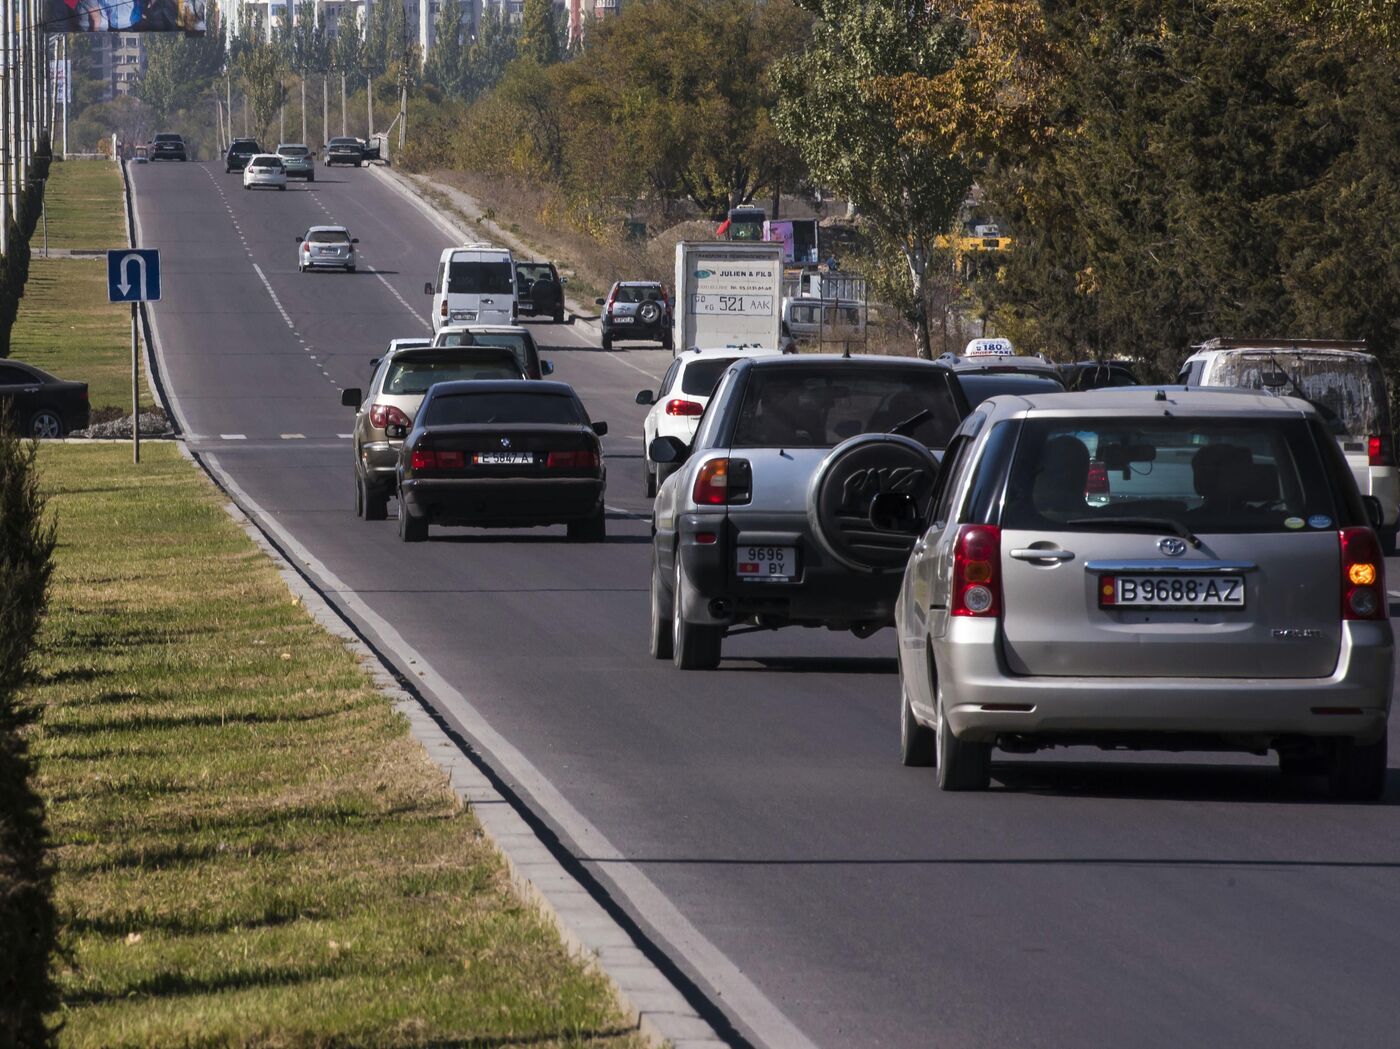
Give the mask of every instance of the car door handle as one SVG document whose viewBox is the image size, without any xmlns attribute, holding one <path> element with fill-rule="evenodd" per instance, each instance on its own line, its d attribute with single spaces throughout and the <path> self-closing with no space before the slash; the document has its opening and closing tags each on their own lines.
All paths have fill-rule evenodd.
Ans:
<svg viewBox="0 0 1400 1049">
<path fill-rule="evenodd" d="M 1075 559 L 1075 553 L 1059 549 L 1045 549 L 1023 548 L 1010 550 L 1010 557 L 1017 560 L 1028 561 L 1042 561 L 1067 562 Z"/>
</svg>

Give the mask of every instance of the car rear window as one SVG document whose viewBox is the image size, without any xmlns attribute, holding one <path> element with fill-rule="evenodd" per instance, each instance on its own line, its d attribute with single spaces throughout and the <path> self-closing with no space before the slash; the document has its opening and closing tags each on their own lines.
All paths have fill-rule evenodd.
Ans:
<svg viewBox="0 0 1400 1049">
<path fill-rule="evenodd" d="M 510 295 L 513 289 L 511 266 L 510 262 L 458 259 L 452 259 L 449 270 L 448 292 L 459 294 L 495 294 Z"/>
<path fill-rule="evenodd" d="M 857 363 L 837 368 L 774 367 L 754 369 L 750 372 L 731 442 L 734 447 L 829 447 L 858 434 L 888 432 L 904 422 L 908 424 L 899 431 L 931 448 L 945 448 L 961 418 L 947 373 L 941 369 L 863 368 Z M 910 422 L 922 413 L 927 413 L 921 421 Z"/>
<path fill-rule="evenodd" d="M 689 362 L 682 373 L 681 392 L 696 396 L 709 397 L 726 369 L 736 358 L 706 358 Z"/>
<path fill-rule="evenodd" d="M 1279 394 L 1307 399 L 1317 410 L 1333 436 L 1364 436 L 1389 434 L 1391 430 L 1388 401 L 1383 374 L 1378 361 L 1365 355 L 1274 352 L 1270 353 L 1241 352 L 1223 354 L 1212 376 L 1213 384 L 1265 389 L 1264 375 L 1272 373 L 1283 379 L 1283 385 L 1275 387 Z"/>
<path fill-rule="evenodd" d="M 278 149 L 278 153 L 283 156 L 290 157 L 301 157 L 308 156 L 310 151 L 306 146 L 285 146 Z"/>
<path fill-rule="evenodd" d="M 258 169 L 279 169 L 283 167 L 280 158 L 269 156 L 254 159 L 249 166 Z"/>
<path fill-rule="evenodd" d="M 663 296 L 659 286 L 619 286 L 616 291 L 615 301 L 623 303 L 640 303 L 646 301 L 662 301 Z"/>
<path fill-rule="evenodd" d="M 992 397 L 1009 394 L 1022 395 L 1063 392 L 1065 387 L 1059 380 L 1047 375 L 1020 373 L 1007 374 L 1001 373 L 959 373 L 959 382 L 971 408 Z"/>
<path fill-rule="evenodd" d="M 522 278 L 533 281 L 553 281 L 553 276 L 548 264 L 518 264 L 517 271 Z"/>
<path fill-rule="evenodd" d="M 1300 418 L 1159 416 L 1100 418 L 1031 418 L 1024 423 L 1008 480 L 1002 527 L 1064 531 L 1111 529 L 1113 518 L 1150 518 L 1176 522 L 1196 533 L 1279 532 L 1330 529 L 1340 526 L 1325 464 L 1306 421 Z"/>
<path fill-rule="evenodd" d="M 156 134 L 154 141 L 159 142 L 177 143 L 181 141 L 181 136 L 177 134 Z"/>
<path fill-rule="evenodd" d="M 490 379 L 499 380 L 521 379 L 525 377 L 521 368 L 511 359 L 494 353 L 476 354 L 458 352 L 453 354 L 416 355 L 397 358 L 391 362 L 385 376 L 383 392 L 389 395 L 409 395 L 426 393 L 431 385 L 445 381 Z"/>
<path fill-rule="evenodd" d="M 315 243 L 323 243 L 344 244 L 349 242 L 349 236 L 345 231 L 333 230 L 316 230 L 310 232 L 307 239 Z"/>
<path fill-rule="evenodd" d="M 577 402 L 567 395 L 548 393 L 535 394 L 523 392 L 467 393 L 433 397 L 424 408 L 423 425 L 442 425 L 488 423 L 533 423 L 581 425 L 587 422 Z"/>
<path fill-rule="evenodd" d="M 235 140 L 230 147 L 231 152 L 239 154 L 254 154 L 260 151 L 257 143 L 251 140 Z"/>
<path fill-rule="evenodd" d="M 510 349 L 523 369 L 529 374 L 533 369 L 532 352 L 532 342 L 527 334 L 513 332 L 448 332 L 438 335 L 437 345 L 450 347 L 467 346 L 494 346 Z"/>
</svg>

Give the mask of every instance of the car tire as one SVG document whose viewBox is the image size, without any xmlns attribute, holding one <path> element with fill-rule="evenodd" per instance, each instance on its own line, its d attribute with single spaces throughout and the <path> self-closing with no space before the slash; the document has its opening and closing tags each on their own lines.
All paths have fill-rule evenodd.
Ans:
<svg viewBox="0 0 1400 1049">
<path fill-rule="evenodd" d="M 352 265 L 346 267 L 346 273 L 356 273 L 356 266 Z"/>
<path fill-rule="evenodd" d="M 399 499 L 398 532 L 401 542 L 409 543 L 426 541 L 428 537 L 429 525 L 426 519 L 416 518 L 410 514 L 402 498 Z"/>
<path fill-rule="evenodd" d="M 314 171 L 306 175 L 306 182 L 315 182 L 315 176 Z"/>
<path fill-rule="evenodd" d="M 278 186 L 279 191 L 285 191 L 287 187 L 284 183 L 283 185 Z"/>
<path fill-rule="evenodd" d="M 662 348 L 667 351 L 673 351 L 674 347 L 673 337 L 670 331 L 665 333 L 662 339 Z"/>
<path fill-rule="evenodd" d="M 356 473 L 354 507 L 356 519 L 363 519 L 365 515 L 365 485 L 363 479 Z"/>
<path fill-rule="evenodd" d="M 715 669 L 721 661 L 724 627 L 710 624 L 698 624 L 687 621 L 683 615 L 685 582 L 677 549 L 674 582 L 672 590 L 672 628 L 673 662 L 676 667 L 683 670 L 704 670 Z"/>
<path fill-rule="evenodd" d="M 938 746 L 936 731 L 918 722 L 913 713 L 901 665 L 900 674 L 900 693 L 901 715 L 900 748 L 901 764 L 907 767 L 932 767 L 937 764 Z"/>
<path fill-rule="evenodd" d="M 655 498 L 658 487 L 658 479 L 657 472 L 653 465 L 644 457 L 643 461 L 644 475 L 644 489 L 647 498 Z"/>
<path fill-rule="evenodd" d="M 601 348 L 605 351 L 611 351 L 613 346 L 612 336 L 604 334 L 601 341 Z"/>
<path fill-rule="evenodd" d="M 368 482 L 363 482 L 363 518 L 367 521 L 382 521 L 387 519 L 388 493 L 369 485 Z"/>
<path fill-rule="evenodd" d="M 1378 536 L 1384 556 L 1396 556 L 1400 537 L 1400 524 L 1378 530 Z"/>
<path fill-rule="evenodd" d="M 566 527 L 567 538 L 572 541 L 579 541 L 602 542 L 606 537 L 606 521 L 604 508 L 600 505 L 595 513 L 587 518 L 569 522 Z"/>
<path fill-rule="evenodd" d="M 54 439 L 61 438 L 64 434 L 64 428 L 61 416 L 51 409 L 40 409 L 31 415 L 25 432 L 28 436 L 35 439 Z"/>
<path fill-rule="evenodd" d="M 990 784 L 990 766 L 991 744 L 958 740 L 948 725 L 939 695 L 939 716 L 936 728 L 937 749 L 938 787 L 944 791 L 984 791 Z"/>
<path fill-rule="evenodd" d="M 1282 750 L 1278 752 L 1279 773 L 1286 778 L 1299 778 L 1326 775 L 1330 768 L 1329 754 L 1318 750 Z"/>
<path fill-rule="evenodd" d="M 636 312 L 638 325 L 652 327 L 658 323 L 661 317 L 660 307 L 654 302 L 646 301 L 639 305 Z"/>
<path fill-rule="evenodd" d="M 554 312 L 552 319 L 554 324 L 563 324 L 566 320 L 566 315 L 564 309 L 561 307 Z"/>
<path fill-rule="evenodd" d="M 362 165 L 362 162 L 358 160 L 354 162 L 354 166 L 359 169 Z"/>
<path fill-rule="evenodd" d="M 657 563 L 654 543 L 652 548 L 649 650 L 651 657 L 658 660 L 671 660 L 673 656 L 673 643 L 674 595 L 666 590 Z"/>
<path fill-rule="evenodd" d="M 1385 790 L 1388 765 L 1388 749 L 1387 736 L 1383 733 L 1377 741 L 1362 745 L 1353 739 L 1345 738 L 1334 741 L 1327 772 L 1329 793 L 1333 799 L 1351 801 L 1373 801 L 1379 799 Z"/>
</svg>

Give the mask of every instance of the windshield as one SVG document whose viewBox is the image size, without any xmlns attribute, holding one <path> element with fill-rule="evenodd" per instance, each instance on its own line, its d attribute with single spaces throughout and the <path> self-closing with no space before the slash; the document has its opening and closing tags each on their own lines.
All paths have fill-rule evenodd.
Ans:
<svg viewBox="0 0 1400 1049">
<path fill-rule="evenodd" d="M 549 265 L 545 264 L 521 264 L 517 266 L 518 275 L 526 280 L 537 281 L 551 281 L 553 277 Z"/>
<path fill-rule="evenodd" d="M 513 292 L 512 265 L 506 261 L 482 261 L 454 258 L 450 264 L 448 290 L 450 294 L 509 295 Z"/>
<path fill-rule="evenodd" d="M 260 148 L 255 141 L 246 140 L 244 141 L 234 141 L 230 147 L 231 152 L 237 154 L 254 154 L 260 152 Z"/>
<path fill-rule="evenodd" d="M 1064 392 L 1064 385 L 1058 380 L 1049 376 L 1020 373 L 960 373 L 958 379 L 969 405 L 973 407 L 989 398 L 1006 394 L 1019 395 Z"/>
<path fill-rule="evenodd" d="M 726 369 L 736 358 L 706 358 L 689 363 L 682 372 L 681 383 L 681 392 L 688 395 L 709 397 Z"/>
<path fill-rule="evenodd" d="M 1154 518 L 1175 521 L 1196 533 L 1277 532 L 1332 529 L 1339 525 L 1323 461 L 1304 419 L 1165 417 L 1029 419 L 1023 427 L 1008 485 L 1002 527 L 1067 531 L 1111 528 L 1113 518 Z"/>
<path fill-rule="evenodd" d="M 283 146 L 278 148 L 278 153 L 283 156 L 288 157 L 303 157 L 309 155 L 309 149 L 304 146 Z"/>
<path fill-rule="evenodd" d="M 961 419 L 946 372 L 940 369 L 863 368 L 854 363 L 850 366 L 814 368 L 790 367 L 754 368 L 750 374 L 731 443 L 736 447 L 831 447 L 850 437 L 866 433 L 883 433 L 927 410 L 927 418 L 904 433 L 931 448 L 944 448 Z"/>
<path fill-rule="evenodd" d="M 428 402 L 422 423 L 426 425 L 441 425 L 487 423 L 533 423 L 581 425 L 587 422 L 577 402 L 570 396 L 555 393 L 493 392 L 457 394 L 435 397 Z"/>
<path fill-rule="evenodd" d="M 619 286 L 616 290 L 614 301 L 624 303 L 638 303 L 646 301 L 662 301 L 663 296 L 659 286 Z"/>
<path fill-rule="evenodd" d="M 313 230 L 308 235 L 307 240 L 316 243 L 344 244 L 349 242 L 350 238 L 347 232 L 340 230 Z"/>
<path fill-rule="evenodd" d="M 424 394 L 435 383 L 462 380 L 507 380 L 524 378 L 522 371 L 511 358 L 494 354 L 464 356 L 460 354 L 444 355 L 400 357 L 389 364 L 382 391 L 389 395 L 407 395 Z"/>
<path fill-rule="evenodd" d="M 1336 436 L 1363 436 L 1389 434 L 1391 430 L 1386 389 L 1379 362 L 1365 354 L 1252 352 L 1224 354 L 1217 366 L 1215 384 L 1266 390 L 1262 378 L 1265 374 L 1282 372 L 1288 379 L 1276 392 L 1282 395 L 1300 397 L 1312 403 L 1322 417 L 1325 425 Z"/>
</svg>

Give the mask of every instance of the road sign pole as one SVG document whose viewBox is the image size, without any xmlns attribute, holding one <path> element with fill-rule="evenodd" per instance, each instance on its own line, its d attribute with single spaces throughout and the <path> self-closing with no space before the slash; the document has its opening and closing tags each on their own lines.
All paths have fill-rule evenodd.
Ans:
<svg viewBox="0 0 1400 1049">
<path fill-rule="evenodd" d="M 139 302 L 131 301 L 131 319 L 132 355 L 131 368 L 133 415 L 133 432 L 132 436 L 133 462 L 139 465 L 140 459 L 139 411 L 139 329 L 138 318 Z"/>
</svg>

